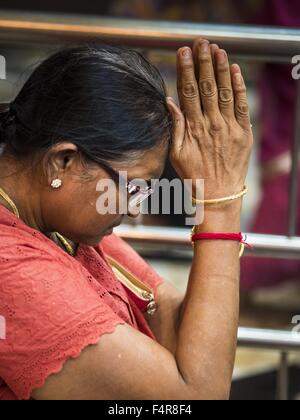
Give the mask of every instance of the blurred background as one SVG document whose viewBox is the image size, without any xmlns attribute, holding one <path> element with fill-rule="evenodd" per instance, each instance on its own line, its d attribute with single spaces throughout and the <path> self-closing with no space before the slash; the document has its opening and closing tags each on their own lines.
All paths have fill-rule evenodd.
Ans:
<svg viewBox="0 0 300 420">
<path fill-rule="evenodd" d="M 47 0 L 35 1 L 0 0 L 0 52 L 7 60 L 7 78 L 0 81 L 0 103 L 12 100 L 34 67 L 58 47 L 57 43 L 37 42 L 12 42 L 1 29 L 1 19 L 9 19 L 9 11 L 15 11 L 14 20 L 22 19 L 25 15 L 30 21 L 31 13 L 39 12 L 47 22 L 47 16 L 57 17 L 60 22 L 64 22 L 64 18 L 76 15 L 86 18 L 85 22 L 97 23 L 96 17 L 146 20 L 170 22 L 227 25 L 258 25 L 262 28 L 276 27 L 280 30 L 300 27 L 300 2 L 296 0 L 176 0 L 116 0 L 92 2 Z M 262 55 L 258 60 L 255 56 L 245 57 L 241 54 L 231 56 L 232 61 L 238 62 L 243 69 L 249 90 L 249 97 L 255 136 L 255 148 L 251 163 L 248 179 L 249 193 L 245 201 L 243 217 L 243 231 L 255 234 L 288 236 L 289 228 L 289 206 L 290 174 L 292 166 L 292 152 L 296 122 L 297 83 L 291 76 L 292 68 L 291 61 L 270 60 Z M 286 258 L 262 258 L 247 254 L 242 260 L 241 279 L 241 326 L 248 327 L 288 330 L 292 329 L 291 319 L 300 313 L 300 259 Z M 279 361 L 283 361 L 284 354 L 277 351 L 240 349 L 237 358 L 232 398 L 273 399 L 276 395 Z M 190 253 L 171 252 L 168 248 L 152 247 L 151 252 L 140 245 L 139 250 L 146 256 L 151 264 L 168 280 L 174 282 L 180 289 L 185 290 L 190 264 Z M 170 96 L 176 97 L 176 59 L 175 50 L 152 49 L 146 46 L 141 51 L 162 71 Z M 184 226 L 185 216 L 158 216 L 144 216 L 140 222 L 146 226 L 172 227 L 179 232 Z M 295 399 L 300 395 L 300 384 L 299 355 L 292 353 L 289 357 L 289 397 Z M 299 236 L 300 224 L 299 204 L 296 208 L 296 225 L 292 236 Z M 164 176 L 173 179 L 177 175 L 168 164 Z M 280 370 L 279 379 L 284 382 L 286 371 Z"/>
</svg>

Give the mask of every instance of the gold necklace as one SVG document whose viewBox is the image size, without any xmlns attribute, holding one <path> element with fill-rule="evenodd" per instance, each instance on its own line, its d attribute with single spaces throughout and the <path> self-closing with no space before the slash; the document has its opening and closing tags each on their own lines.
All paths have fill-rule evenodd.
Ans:
<svg viewBox="0 0 300 420">
<path fill-rule="evenodd" d="M 2 188 L 0 188 L 0 195 L 9 205 L 13 211 L 13 212 L 18 219 L 20 219 L 20 214 L 18 209 L 15 203 L 14 202 Z M 57 232 L 54 232 L 54 234 L 62 244 L 67 252 L 72 256 L 74 257 L 76 252 L 75 250 L 67 240 L 67 239 Z"/>
<path fill-rule="evenodd" d="M 9 204 L 17 218 L 20 218 L 20 215 L 17 207 L 11 198 L 6 194 L 2 188 L 0 188 L 0 196 Z"/>
<path fill-rule="evenodd" d="M 54 232 L 54 233 L 56 236 L 61 242 L 69 254 L 74 257 L 76 255 L 76 251 L 75 250 L 65 237 L 58 233 L 59 232 Z"/>
</svg>

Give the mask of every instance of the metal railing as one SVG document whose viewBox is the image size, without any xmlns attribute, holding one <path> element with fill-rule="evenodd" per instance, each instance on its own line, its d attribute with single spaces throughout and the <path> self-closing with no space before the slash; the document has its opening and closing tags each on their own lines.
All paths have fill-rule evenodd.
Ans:
<svg viewBox="0 0 300 420">
<path fill-rule="evenodd" d="M 239 328 L 238 337 L 238 345 L 242 347 L 259 349 L 280 351 L 280 362 L 278 371 L 277 386 L 277 396 L 279 400 L 288 400 L 289 396 L 289 352 L 300 352 L 300 334 L 294 333 L 287 331 L 280 331 L 259 329 L 243 328 Z"/>
<path fill-rule="evenodd" d="M 300 37 L 300 30 L 296 29 L 274 28 L 266 28 L 258 26 L 250 26 L 202 24 L 175 22 L 151 21 L 120 19 L 91 16 L 70 15 L 27 12 L 14 12 L 2 10 L 0 14 L 0 41 L 21 43 L 23 42 L 50 43 L 64 42 L 91 38 L 104 40 L 110 43 L 120 43 L 135 47 L 166 49 L 173 50 L 190 43 L 197 37 L 202 36 L 213 42 L 219 43 L 231 53 L 237 54 L 263 60 L 290 61 L 290 57 L 299 53 Z"/>
<path fill-rule="evenodd" d="M 300 54 L 300 30 L 294 29 L 254 27 L 246 26 L 210 25 L 181 23 L 99 18 L 94 16 L 74 16 L 59 14 L 48 14 L 0 11 L 0 42 L 15 44 L 30 43 L 45 44 L 62 43 L 93 39 L 93 41 L 103 40 L 109 43 L 119 43 L 133 47 L 174 50 L 193 41 L 197 37 L 204 37 L 219 44 L 230 53 L 257 60 L 280 62 L 291 62 L 292 56 Z M 287 236 L 259 235 L 248 235 L 249 241 L 255 246 L 250 255 L 265 256 L 276 258 L 300 258 L 300 238 L 296 237 L 298 184 L 298 173 L 300 142 L 300 84 L 295 82 L 295 87 L 298 91 L 298 98 L 296 110 L 296 123 L 293 149 L 291 153 L 292 163 L 289 203 L 289 215 Z M 239 328 L 239 346 L 277 350 L 282 353 L 278 379 L 279 399 L 288 399 L 288 353 L 292 351 L 300 351 L 300 337 L 286 331 L 270 331 L 255 329 Z M 123 226 L 117 232 L 131 243 L 148 248 L 168 245 L 168 251 L 173 249 L 190 251 L 189 231 L 185 229 L 159 228 Z"/>
<path fill-rule="evenodd" d="M 282 352 L 300 352 L 300 334 L 287 331 L 244 328 L 240 327 L 238 335 L 238 341 L 240 346 L 249 348 L 270 350 L 274 350 Z"/>
<path fill-rule="evenodd" d="M 192 256 L 192 250 L 190 236 L 191 230 L 184 228 L 153 227 L 147 226 L 140 226 L 122 225 L 116 229 L 116 233 L 135 246 L 141 247 L 146 251 L 154 251 L 158 248 L 160 253 L 165 249 L 169 254 L 176 250 L 176 256 L 179 252 L 183 256 Z M 293 259 L 300 259 L 300 237 L 290 237 L 255 234 L 247 234 L 247 241 L 255 247 L 249 252 L 246 247 L 245 254 L 251 256 Z"/>
</svg>

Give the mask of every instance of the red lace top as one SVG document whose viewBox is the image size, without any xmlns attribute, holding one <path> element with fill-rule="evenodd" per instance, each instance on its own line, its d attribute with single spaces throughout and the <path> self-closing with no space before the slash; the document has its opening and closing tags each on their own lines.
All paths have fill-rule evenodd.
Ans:
<svg viewBox="0 0 300 420">
<path fill-rule="evenodd" d="M 156 287 L 164 281 L 123 241 L 115 235 L 108 237 L 96 248 L 80 245 L 76 257 L 72 257 L 41 233 L 27 226 L 0 204 L 0 329 L 0 396 L 0 400 L 15 399 L 22 400 L 30 399 L 33 390 L 42 386 L 49 375 L 60 371 L 68 358 L 77 358 L 85 347 L 97 343 L 103 334 L 113 332 L 116 325 L 125 323 L 155 339 L 141 311 L 131 299 L 125 288 L 116 278 L 105 257 L 107 253 L 156 292 Z"/>
</svg>

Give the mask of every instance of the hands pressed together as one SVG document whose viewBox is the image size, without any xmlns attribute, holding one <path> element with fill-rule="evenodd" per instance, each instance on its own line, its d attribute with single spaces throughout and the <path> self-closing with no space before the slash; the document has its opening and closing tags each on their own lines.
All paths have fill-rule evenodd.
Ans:
<svg viewBox="0 0 300 420">
<path fill-rule="evenodd" d="M 227 53 L 214 44 L 210 45 L 208 41 L 201 39 L 196 39 L 192 49 L 186 47 L 179 49 L 177 56 L 177 70 L 178 92 L 180 104 L 180 109 L 172 98 L 167 99 L 174 121 L 173 140 L 170 159 L 179 176 L 183 179 L 205 179 L 205 199 L 213 199 L 239 193 L 243 190 L 248 169 L 253 142 L 253 138 L 245 83 L 239 66 L 235 64 L 230 66 Z"/>
</svg>

